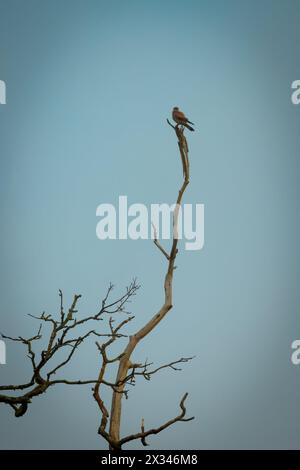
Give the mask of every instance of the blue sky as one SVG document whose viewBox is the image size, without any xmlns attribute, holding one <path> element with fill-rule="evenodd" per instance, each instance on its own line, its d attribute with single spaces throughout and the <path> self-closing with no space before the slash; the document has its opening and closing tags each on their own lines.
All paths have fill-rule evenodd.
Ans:
<svg viewBox="0 0 300 470">
<path fill-rule="evenodd" d="M 136 360 L 150 359 L 158 363 L 196 354 L 196 358 L 179 373 L 169 371 L 136 386 L 124 408 L 123 433 L 137 430 L 142 415 L 151 427 L 176 414 L 180 395 L 189 390 L 188 412 L 197 418 L 191 423 L 182 423 L 150 440 L 152 448 L 287 448 L 299 446 L 299 371 L 290 363 L 290 344 L 300 335 L 299 316 L 299 107 L 290 104 L 291 83 L 299 77 L 299 1 L 250 1 L 93 1 L 0 0 L 0 79 L 7 83 L 7 104 L 0 107 L 0 202 L 2 222 L 1 241 L 1 329 L 10 335 L 31 334 L 35 326 L 26 314 L 58 310 L 58 288 L 70 301 L 73 293 L 82 293 L 81 314 L 95 310 L 110 280 L 119 292 L 136 276 L 142 287 L 132 306 L 138 328 L 161 306 L 165 260 L 150 241 L 99 241 L 96 236 L 96 207 L 101 203 L 117 203 L 119 195 L 128 195 L 128 203 L 174 203 L 181 180 L 181 169 L 176 140 L 166 121 L 173 106 L 180 106 L 196 125 L 196 132 L 189 135 L 191 179 L 184 202 L 205 204 L 205 247 L 197 252 L 180 251 L 174 281 L 174 308 L 159 328 L 137 349 Z M 8 408 L 0 407 L 2 448 L 104 448 L 96 433 L 99 417 L 88 387 L 84 389 L 57 389 L 33 402 L 29 414 L 16 422 Z M 1 382 L 22 381 L 28 372 L 19 347 L 8 344 L 8 364 L 1 367 Z M 69 376 L 94 375 L 98 358 L 94 346 L 87 347 L 68 370 Z M 41 434 L 40 423 L 47 421 L 47 430 Z"/>
</svg>

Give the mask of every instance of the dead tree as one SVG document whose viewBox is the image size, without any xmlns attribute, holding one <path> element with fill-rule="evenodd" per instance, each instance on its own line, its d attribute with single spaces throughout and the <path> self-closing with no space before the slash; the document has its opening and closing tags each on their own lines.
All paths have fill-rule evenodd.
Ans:
<svg viewBox="0 0 300 470">
<path fill-rule="evenodd" d="M 124 328 L 135 318 L 127 308 L 128 303 L 140 287 L 134 279 L 121 297 L 111 300 L 113 285 L 110 284 L 97 312 L 81 319 L 77 318 L 77 305 L 81 295 L 75 295 L 68 311 L 64 309 L 63 292 L 59 290 L 60 302 L 60 309 L 57 317 L 44 312 L 39 316 L 30 315 L 40 322 L 37 333 L 30 338 L 18 337 L 10 337 L 2 334 L 3 338 L 24 344 L 31 364 L 32 374 L 27 382 L 19 385 L 0 385 L 0 402 L 9 405 L 14 411 L 16 418 L 25 415 L 34 397 L 46 393 L 49 388 L 58 385 L 80 385 L 93 384 L 93 396 L 99 408 L 101 418 L 98 432 L 108 443 L 110 450 L 121 450 L 124 444 L 139 439 L 144 446 L 148 445 L 146 438 L 153 434 L 157 434 L 179 421 L 191 421 L 194 417 L 186 418 L 185 402 L 188 394 L 184 394 L 179 404 L 180 410 L 178 415 L 158 427 L 146 430 L 142 419 L 140 432 L 122 437 L 120 431 L 123 398 L 128 396 L 128 386 L 134 385 L 137 377 L 140 376 L 147 380 L 162 369 L 170 368 L 176 371 L 181 369 L 177 365 L 190 361 L 192 357 L 183 357 L 170 363 L 154 367 L 151 362 L 137 363 L 132 360 L 132 355 L 137 345 L 156 327 L 172 308 L 173 277 L 178 249 L 178 221 L 182 198 L 189 181 L 189 170 L 188 147 L 183 126 L 174 126 L 168 121 L 169 125 L 173 128 L 177 136 L 183 171 L 183 180 L 178 195 L 173 215 L 173 233 L 171 246 L 168 252 L 157 239 L 156 229 L 154 226 L 154 243 L 163 255 L 167 264 L 164 282 L 164 300 L 162 306 L 144 326 L 135 333 L 129 336 L 124 333 Z M 100 355 L 100 367 L 97 376 L 89 379 L 57 379 L 56 375 L 70 362 L 81 344 L 90 337 L 97 338 L 96 345 Z M 122 338 L 128 338 L 126 346 L 116 357 L 110 357 L 108 349 L 115 341 Z M 119 363 L 115 382 L 106 381 L 107 368 L 113 363 Z M 102 398 L 102 387 L 111 388 L 112 400 L 110 410 Z M 106 329 L 100 333 L 99 322 L 106 320 Z M 42 350 L 36 351 L 33 345 L 42 340 Z M 66 351 L 65 358 L 61 359 L 61 351 Z M 100 338 L 106 338 L 105 342 L 100 342 Z M 51 328 L 44 333 L 47 325 Z M 84 327 L 85 331 L 79 334 Z"/>
</svg>

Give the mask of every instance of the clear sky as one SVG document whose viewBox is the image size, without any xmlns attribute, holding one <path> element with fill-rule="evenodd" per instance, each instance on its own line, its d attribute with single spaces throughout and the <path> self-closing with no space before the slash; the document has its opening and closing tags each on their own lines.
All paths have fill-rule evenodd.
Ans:
<svg viewBox="0 0 300 470">
<path fill-rule="evenodd" d="M 69 302 L 74 293 L 82 293 L 81 314 L 96 310 L 110 280 L 115 284 L 117 294 L 136 276 L 142 287 L 131 308 L 136 315 L 135 329 L 149 319 L 162 302 L 165 261 L 151 241 L 101 241 L 96 238 L 96 207 L 103 202 L 116 203 L 120 195 L 127 195 L 129 203 L 174 202 L 182 175 L 176 140 L 166 121 L 173 106 L 180 106 L 196 125 L 196 133 L 189 134 L 191 181 L 185 196 L 185 203 L 205 203 L 205 245 L 202 251 L 180 251 L 174 281 L 174 310 L 134 354 L 137 361 L 148 359 L 158 364 L 194 354 L 195 359 L 180 372 L 165 371 L 146 383 L 139 381 L 124 406 L 123 433 L 137 431 L 142 415 L 147 426 L 155 426 L 177 414 L 179 398 L 188 390 L 188 413 L 197 417 L 192 423 L 182 423 L 148 440 L 153 448 L 299 448 L 300 410 L 299 406 L 300 370 L 290 362 L 292 340 L 300 338 L 299 287 L 299 184 L 300 106 L 291 105 L 291 82 L 299 78 L 299 1 L 261 0 L 164 0 L 111 0 L 0 0 L 0 79 L 7 83 L 7 105 L 0 105 L 0 205 L 1 209 L 0 330 L 11 335 L 30 335 L 37 327 L 25 314 L 58 311 L 58 288 L 63 289 Z M 105 448 L 97 435 L 99 417 L 89 388 L 57 388 L 33 401 L 28 414 L 16 421 L 8 407 L 0 406 L 0 447 L 5 448 Z M 22 382 L 30 370 L 19 346 L 7 344 L 7 366 L 0 366 L 1 382 Z M 98 355 L 93 344 L 84 348 L 67 372 L 70 378 L 94 376 L 97 366 Z"/>
</svg>

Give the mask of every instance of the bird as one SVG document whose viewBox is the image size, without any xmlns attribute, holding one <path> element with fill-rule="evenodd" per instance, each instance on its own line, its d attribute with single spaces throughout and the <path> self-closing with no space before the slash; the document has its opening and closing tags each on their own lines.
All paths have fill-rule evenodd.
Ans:
<svg viewBox="0 0 300 470">
<path fill-rule="evenodd" d="M 178 124 L 182 125 L 189 129 L 190 131 L 194 131 L 194 130 L 189 124 L 195 125 L 190 121 L 188 119 L 182 111 L 180 111 L 178 107 L 174 107 L 172 113 L 172 117 L 174 121 Z"/>
</svg>

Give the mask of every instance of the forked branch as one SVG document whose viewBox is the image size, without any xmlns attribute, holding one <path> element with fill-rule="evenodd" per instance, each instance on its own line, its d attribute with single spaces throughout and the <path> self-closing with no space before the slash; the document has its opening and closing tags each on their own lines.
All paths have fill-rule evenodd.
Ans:
<svg viewBox="0 0 300 470">
<path fill-rule="evenodd" d="M 166 429 L 172 425 L 177 422 L 184 422 L 191 421 L 195 417 L 185 418 L 186 412 L 185 401 L 189 393 L 185 393 L 181 400 L 179 405 L 181 409 L 181 411 L 179 415 L 172 419 L 171 419 L 159 427 L 150 429 L 147 431 L 144 430 L 144 419 L 142 419 L 141 432 L 134 434 L 128 436 L 120 440 L 120 446 L 133 440 L 141 439 L 143 446 L 149 445 L 146 442 L 146 438 L 150 435 L 157 434 Z"/>
</svg>

